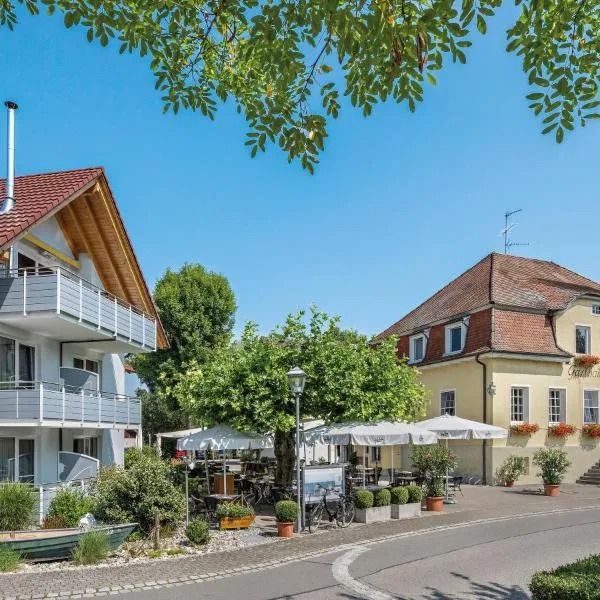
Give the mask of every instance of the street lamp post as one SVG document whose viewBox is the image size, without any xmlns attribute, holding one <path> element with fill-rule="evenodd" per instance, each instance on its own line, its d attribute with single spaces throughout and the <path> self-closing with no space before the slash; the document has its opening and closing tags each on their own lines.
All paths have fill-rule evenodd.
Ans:
<svg viewBox="0 0 600 600">
<path fill-rule="evenodd" d="M 301 496 L 301 477 L 300 454 L 300 397 L 303 391 L 307 377 L 305 372 L 297 366 L 287 373 L 290 390 L 294 394 L 295 398 L 296 426 L 296 471 L 297 489 L 298 517 L 297 530 L 301 532 L 304 522 L 304 505 Z"/>
<path fill-rule="evenodd" d="M 186 526 L 189 525 L 189 489 L 188 476 L 190 471 L 194 469 L 195 465 L 195 460 L 187 455 L 182 459 L 186 466 L 185 473 L 185 485 L 186 507 Z"/>
</svg>

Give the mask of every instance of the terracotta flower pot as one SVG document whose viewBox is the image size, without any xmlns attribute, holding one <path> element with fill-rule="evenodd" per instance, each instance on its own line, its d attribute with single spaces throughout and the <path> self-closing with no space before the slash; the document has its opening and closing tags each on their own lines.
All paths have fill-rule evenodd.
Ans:
<svg viewBox="0 0 600 600">
<path fill-rule="evenodd" d="M 505 487 L 513 487 L 515 482 L 513 481 L 506 481 L 505 483 Z"/>
<path fill-rule="evenodd" d="M 560 492 L 559 489 L 559 485 L 550 485 L 544 484 L 544 493 L 546 496 L 555 497 L 559 496 Z"/>
<path fill-rule="evenodd" d="M 289 538 L 293 536 L 294 528 L 294 522 L 278 522 L 277 527 L 278 525 L 278 536 L 280 537 Z"/>
<path fill-rule="evenodd" d="M 444 496 L 438 497 L 426 497 L 426 510 L 429 511 L 442 512 L 444 508 L 444 503 L 443 505 Z"/>
</svg>

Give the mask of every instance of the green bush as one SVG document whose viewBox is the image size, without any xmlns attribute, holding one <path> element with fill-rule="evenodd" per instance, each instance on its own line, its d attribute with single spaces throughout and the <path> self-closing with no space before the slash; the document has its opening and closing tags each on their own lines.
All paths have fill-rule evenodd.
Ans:
<svg viewBox="0 0 600 600">
<path fill-rule="evenodd" d="M 15 551 L 7 548 L 0 548 L 0 571 L 2 573 L 15 571 L 21 562 L 21 558 L 19 554 Z"/>
<path fill-rule="evenodd" d="M 390 491 L 387 488 L 377 490 L 374 494 L 374 501 L 373 505 L 377 507 L 388 506 L 390 505 L 391 497 Z"/>
<path fill-rule="evenodd" d="M 405 487 L 395 487 L 390 490 L 391 500 L 391 504 L 399 505 L 408 503 L 409 497 L 409 490 Z"/>
<path fill-rule="evenodd" d="M 538 474 L 542 479 L 544 484 L 549 485 L 560 485 L 571 464 L 565 451 L 559 448 L 541 448 L 534 453 L 533 460 L 533 464 L 541 468 Z"/>
<path fill-rule="evenodd" d="M 63 527 L 77 527 L 79 523 L 80 518 L 87 513 L 94 513 L 94 502 L 92 498 L 86 495 L 81 489 L 69 488 L 62 488 L 57 493 L 50 503 L 48 511 L 47 519 L 61 519 L 64 523 Z"/>
<path fill-rule="evenodd" d="M 186 528 L 186 535 L 191 544 L 198 546 L 201 546 L 207 544 L 210 538 L 209 525 L 206 521 L 200 519 L 191 520 Z"/>
<path fill-rule="evenodd" d="M 32 487 L 26 483 L 10 483 L 0 484 L 0 530 L 13 531 L 24 529 L 35 523 L 35 516 L 34 512 L 37 504 L 37 496 Z"/>
<path fill-rule="evenodd" d="M 244 506 L 237 504 L 229 503 L 231 504 L 221 504 L 217 507 L 216 514 L 218 518 L 242 518 L 252 516 L 255 514 L 253 507 Z"/>
<path fill-rule="evenodd" d="M 91 530 L 82 534 L 77 545 L 72 552 L 72 557 L 75 564 L 84 565 L 97 564 L 107 557 L 109 550 L 108 536 L 105 531 Z"/>
<path fill-rule="evenodd" d="M 511 482 L 516 482 L 520 476 L 526 474 L 527 470 L 527 463 L 526 458 L 514 455 L 510 455 L 501 463 L 496 472 L 496 479 L 504 483 Z"/>
<path fill-rule="evenodd" d="M 356 508 L 360 509 L 364 509 L 371 508 L 374 503 L 374 495 L 371 491 L 364 489 L 359 489 L 354 492 L 354 497 Z"/>
<path fill-rule="evenodd" d="M 422 490 L 419 486 L 415 485 L 410 485 L 406 488 L 408 492 L 408 503 L 420 503 L 422 500 L 423 494 Z"/>
<path fill-rule="evenodd" d="M 443 478 L 447 472 L 453 470 L 457 465 L 457 461 L 455 455 L 448 449 L 442 446 L 436 445 L 422 445 L 413 447 L 412 458 L 413 467 L 423 476 L 425 484 L 426 494 L 429 497 L 440 497 L 444 494 Z"/>
<path fill-rule="evenodd" d="M 548 572 L 541 572 L 535 573 L 529 586 L 534 600 L 600 600 L 600 555 L 592 555 Z"/>
<path fill-rule="evenodd" d="M 293 501 L 289 500 L 281 500 L 275 504 L 275 513 L 277 521 L 281 523 L 286 523 L 295 522 L 298 518 L 298 514 L 299 512 L 297 503 Z"/>
<path fill-rule="evenodd" d="M 147 534 L 153 528 L 156 513 L 162 526 L 174 525 L 181 521 L 185 513 L 185 496 L 173 483 L 171 466 L 154 452 L 136 452 L 128 452 L 128 468 L 112 467 L 103 467 L 94 483 L 92 494 L 96 505 L 96 517 L 104 522 L 111 523 L 137 522 L 143 532 Z"/>
</svg>

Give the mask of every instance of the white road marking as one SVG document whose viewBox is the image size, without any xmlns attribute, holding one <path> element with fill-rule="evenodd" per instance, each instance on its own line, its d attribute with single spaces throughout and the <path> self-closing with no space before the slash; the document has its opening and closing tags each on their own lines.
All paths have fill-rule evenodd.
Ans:
<svg viewBox="0 0 600 600">
<path fill-rule="evenodd" d="M 350 564 L 361 554 L 369 550 L 365 544 L 354 548 L 341 556 L 335 560 L 332 566 L 332 572 L 335 579 L 342 585 L 365 600 L 394 600 L 392 596 L 386 593 L 376 589 L 352 577 L 349 570 Z"/>
</svg>

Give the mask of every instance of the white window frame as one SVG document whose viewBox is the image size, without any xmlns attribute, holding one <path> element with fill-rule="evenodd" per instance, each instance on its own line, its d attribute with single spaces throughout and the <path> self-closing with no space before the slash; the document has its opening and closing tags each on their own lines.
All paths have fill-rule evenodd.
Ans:
<svg viewBox="0 0 600 600">
<path fill-rule="evenodd" d="M 82 440 L 85 449 L 86 441 L 90 445 L 89 450 L 91 450 L 91 440 L 94 439 L 96 440 L 96 453 L 99 455 L 94 457 L 92 454 L 87 454 L 83 453 L 84 456 L 89 456 L 98 460 L 100 456 L 100 449 L 101 449 L 99 436 L 87 435 L 81 435 L 72 437 L 74 444 L 76 440 Z"/>
<path fill-rule="evenodd" d="M 33 347 L 35 355 L 34 362 L 34 377 L 33 381 L 37 381 L 38 373 L 40 372 L 41 356 L 40 345 L 33 342 L 26 341 L 25 339 L 16 337 L 10 334 L 6 334 L 0 331 L 0 337 L 12 340 L 15 345 L 15 371 L 13 384 L 18 387 L 21 383 L 20 376 L 20 345 Z M 5 437 L 11 437 L 10 435 Z"/>
<path fill-rule="evenodd" d="M 456 389 L 454 388 L 448 388 L 444 389 L 441 389 L 439 393 L 439 399 L 440 415 L 447 414 L 446 412 L 442 412 L 442 394 L 452 392 L 454 396 L 453 401 L 454 399 L 454 411 L 452 416 L 456 416 L 457 414 L 456 395 Z"/>
<path fill-rule="evenodd" d="M 592 330 L 591 325 L 587 324 L 580 323 L 576 323 L 575 326 L 575 333 L 574 331 L 575 337 L 575 354 L 582 355 L 588 355 L 592 353 Z M 587 337 L 586 351 L 583 353 L 577 353 L 577 334 L 576 332 L 578 328 L 586 328 L 588 332 Z"/>
<path fill-rule="evenodd" d="M 548 401 L 548 424 L 553 426 L 559 423 L 565 423 L 567 420 L 567 388 L 563 386 L 548 386 L 548 393 L 547 397 Z M 550 393 L 553 391 L 561 391 L 561 404 L 560 408 L 559 421 L 550 421 Z"/>
<path fill-rule="evenodd" d="M 600 303 L 593 303 L 591 307 L 591 311 L 592 315 L 596 316 L 600 316 Z"/>
<path fill-rule="evenodd" d="M 427 347 L 427 338 L 424 333 L 420 333 L 412 336 L 409 339 L 409 363 L 419 363 L 423 361 L 426 355 Z M 423 355 L 419 360 L 415 359 L 414 354 L 414 342 L 419 339 L 423 339 Z"/>
<path fill-rule="evenodd" d="M 445 326 L 445 355 L 452 355 L 461 353 L 464 349 L 466 338 L 466 324 L 462 321 L 458 321 L 449 324 Z M 461 331 L 461 345 L 459 350 L 451 350 L 451 331 L 460 327 Z"/>
<path fill-rule="evenodd" d="M 596 424 L 600 423 L 600 388 L 584 388 L 582 394 L 582 422 L 584 425 L 589 424 Z M 598 421 L 593 422 L 589 422 L 585 420 L 585 391 L 596 392 L 598 396 Z"/>
<path fill-rule="evenodd" d="M 510 386 L 509 407 L 509 414 L 511 426 L 513 424 L 530 423 L 530 398 L 531 386 L 527 384 L 513 384 Z M 517 389 L 515 388 L 524 389 L 526 392 L 523 399 L 523 420 L 513 420 L 512 400 L 513 398 L 513 389 Z"/>
</svg>

